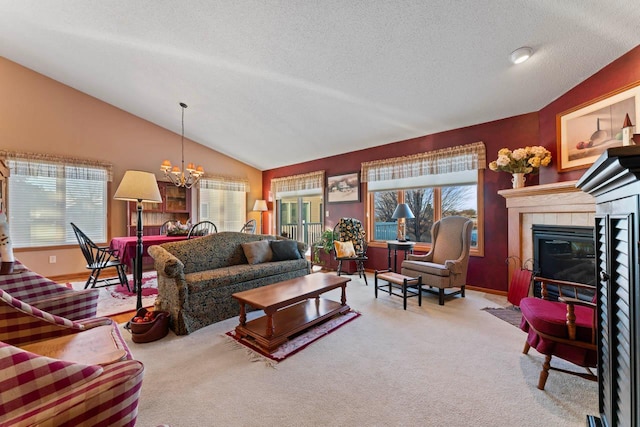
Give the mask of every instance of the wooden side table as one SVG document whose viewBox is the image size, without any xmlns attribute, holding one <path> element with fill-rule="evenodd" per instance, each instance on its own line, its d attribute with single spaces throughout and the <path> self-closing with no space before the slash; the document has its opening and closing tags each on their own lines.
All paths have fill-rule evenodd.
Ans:
<svg viewBox="0 0 640 427">
<path fill-rule="evenodd" d="M 403 242 L 396 240 L 394 241 L 387 241 L 388 255 L 388 268 L 390 271 L 397 272 L 397 251 L 399 250 L 404 251 L 404 256 L 403 260 L 407 258 L 407 253 L 412 253 L 416 242 L 407 241 Z M 391 263 L 391 253 L 392 249 L 394 252 L 394 256 L 393 269 Z"/>
</svg>

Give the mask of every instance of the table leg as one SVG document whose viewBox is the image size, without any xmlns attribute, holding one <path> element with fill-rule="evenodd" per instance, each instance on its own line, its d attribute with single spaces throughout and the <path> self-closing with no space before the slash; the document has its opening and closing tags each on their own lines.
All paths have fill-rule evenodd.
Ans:
<svg viewBox="0 0 640 427">
<path fill-rule="evenodd" d="M 342 291 L 341 296 L 341 305 L 344 306 L 346 305 L 346 283 L 341 286 Z"/>
<path fill-rule="evenodd" d="M 246 325 L 246 312 L 245 305 L 244 303 L 240 303 L 240 310 L 239 319 L 241 327 Z"/>
<path fill-rule="evenodd" d="M 275 311 L 276 310 L 270 310 L 266 311 L 265 309 L 266 319 L 266 338 L 269 339 L 272 337 L 275 331 L 273 319 L 273 315 Z"/>
</svg>

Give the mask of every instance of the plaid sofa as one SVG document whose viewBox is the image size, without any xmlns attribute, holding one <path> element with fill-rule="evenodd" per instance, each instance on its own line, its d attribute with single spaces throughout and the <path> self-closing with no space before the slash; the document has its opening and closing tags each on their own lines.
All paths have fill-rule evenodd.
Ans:
<svg viewBox="0 0 640 427">
<path fill-rule="evenodd" d="M 74 290 L 59 284 L 30 270 L 16 259 L 13 274 L 5 275 L 0 275 L 0 288 L 21 301 L 46 312 L 71 320 L 85 319 L 96 316 L 99 293 L 99 289 Z"/>
<path fill-rule="evenodd" d="M 178 335 L 185 335 L 205 326 L 239 315 L 239 304 L 230 296 L 234 293 L 302 276 L 310 273 L 310 263 L 305 258 L 305 253 L 308 247 L 305 243 L 296 242 L 301 259 L 265 262 L 257 264 L 249 264 L 241 244 L 263 240 L 284 240 L 280 237 L 271 235 L 256 235 L 237 232 L 221 232 L 194 239 L 151 246 L 147 252 L 154 258 L 158 281 L 158 295 L 155 309 L 170 312 L 170 327 Z"/>
</svg>

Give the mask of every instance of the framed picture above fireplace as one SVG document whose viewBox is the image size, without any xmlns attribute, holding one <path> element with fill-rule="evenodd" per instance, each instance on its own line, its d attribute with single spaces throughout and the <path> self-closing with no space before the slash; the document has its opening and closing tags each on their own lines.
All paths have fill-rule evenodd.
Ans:
<svg viewBox="0 0 640 427">
<path fill-rule="evenodd" d="M 561 172 L 589 167 L 606 149 L 622 145 L 622 129 L 627 113 L 634 126 L 639 130 L 640 114 L 640 81 L 618 90 L 607 94 L 567 111 L 558 114 L 556 118 L 557 128 L 557 169 Z"/>
</svg>

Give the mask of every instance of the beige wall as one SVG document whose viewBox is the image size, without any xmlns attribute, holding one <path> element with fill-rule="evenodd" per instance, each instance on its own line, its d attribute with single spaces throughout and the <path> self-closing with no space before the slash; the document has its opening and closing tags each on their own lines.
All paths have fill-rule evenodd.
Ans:
<svg viewBox="0 0 640 427">
<path fill-rule="evenodd" d="M 180 161 L 180 136 L 140 118 L 0 57 L 0 149 L 61 155 L 112 162 L 114 175 L 110 188 L 110 207 L 109 236 L 126 236 L 126 203 L 111 199 L 126 169 L 134 169 L 155 172 L 158 179 L 162 178 L 158 165 L 167 157 L 175 164 Z M 252 209 L 254 200 L 262 197 L 262 175 L 261 171 L 189 140 L 185 140 L 185 162 L 195 158 L 208 172 L 218 175 L 247 178 L 252 188 L 247 201 L 247 208 Z M 16 250 L 16 258 L 42 275 L 50 276 L 84 272 L 85 262 L 77 245 L 66 249 Z M 257 213 L 248 211 L 247 218 L 259 219 Z M 49 255 L 56 255 L 56 264 L 49 264 Z M 180 114 L 177 102 L 189 100 L 176 99 L 176 118 Z"/>
</svg>

